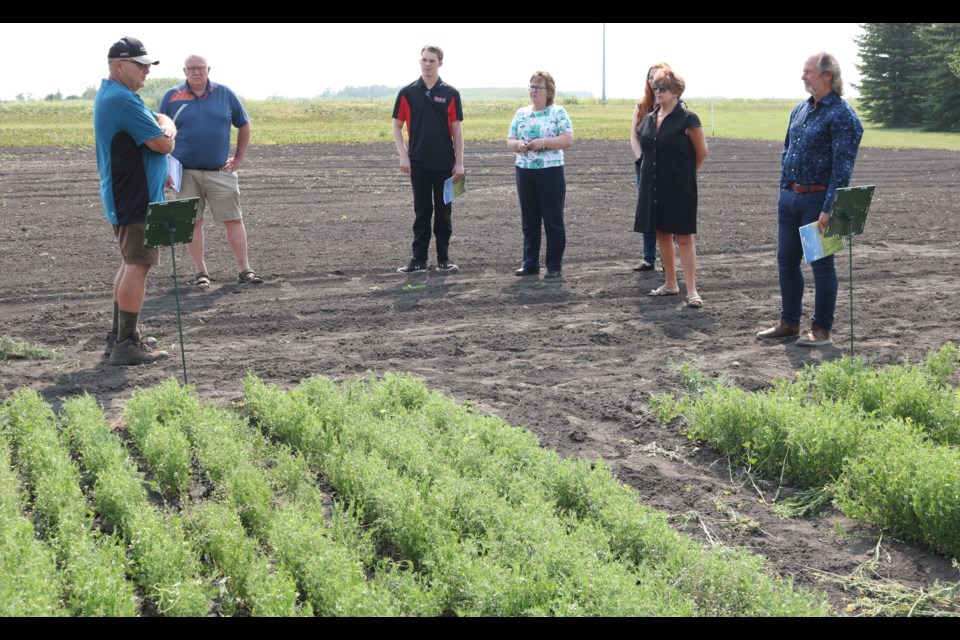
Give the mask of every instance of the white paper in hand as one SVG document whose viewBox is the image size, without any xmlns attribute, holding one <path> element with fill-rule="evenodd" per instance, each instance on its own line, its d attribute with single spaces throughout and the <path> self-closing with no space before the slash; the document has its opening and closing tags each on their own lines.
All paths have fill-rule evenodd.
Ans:
<svg viewBox="0 0 960 640">
<path fill-rule="evenodd" d="M 172 188 L 179 193 L 182 185 L 182 165 L 173 155 L 168 155 L 168 175 L 172 183 Z"/>
</svg>

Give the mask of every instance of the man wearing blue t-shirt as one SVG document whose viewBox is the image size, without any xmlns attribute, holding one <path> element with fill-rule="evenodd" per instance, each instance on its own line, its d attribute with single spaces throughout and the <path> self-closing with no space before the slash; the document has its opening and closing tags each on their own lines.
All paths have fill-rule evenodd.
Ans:
<svg viewBox="0 0 960 640">
<path fill-rule="evenodd" d="M 223 223 L 227 242 L 233 254 L 239 274 L 239 283 L 261 284 L 263 280 L 249 267 L 247 237 L 240 204 L 238 171 L 242 165 L 249 145 L 251 129 L 250 118 L 236 95 L 229 87 L 209 80 L 210 67 L 204 57 L 190 54 L 186 59 L 183 71 L 187 81 L 168 90 L 160 101 L 159 111 L 171 117 L 178 127 L 178 143 L 173 155 L 183 166 L 182 186 L 177 198 L 200 197 L 192 243 L 187 248 L 195 268 L 194 286 L 209 288 L 210 278 L 205 264 L 203 221 L 204 211 L 208 208 L 214 220 Z M 230 157 L 231 126 L 238 128 L 236 153 Z"/>
<path fill-rule="evenodd" d="M 137 93 L 157 61 L 149 57 L 142 42 L 135 38 L 125 37 L 113 44 L 108 53 L 109 76 L 102 81 L 95 98 L 93 114 L 97 163 L 105 218 L 112 224 L 123 260 L 114 281 L 113 325 L 108 335 L 105 353 L 113 365 L 131 365 L 155 362 L 168 357 L 168 352 L 156 350 L 157 340 L 143 335 L 139 327 L 139 317 L 145 296 L 147 275 L 151 267 L 159 264 L 159 249 L 144 247 L 145 222 L 149 203 L 163 201 L 168 168 L 168 154 L 174 150 L 177 130 L 171 118 L 148 109 Z"/>
</svg>

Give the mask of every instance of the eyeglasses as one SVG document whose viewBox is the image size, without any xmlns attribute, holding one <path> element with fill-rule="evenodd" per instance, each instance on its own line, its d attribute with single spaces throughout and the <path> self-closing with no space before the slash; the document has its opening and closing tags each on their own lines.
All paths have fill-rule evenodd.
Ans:
<svg viewBox="0 0 960 640">
<path fill-rule="evenodd" d="M 119 59 L 123 62 L 131 62 L 137 65 L 141 70 L 145 70 L 151 66 L 148 64 L 141 63 L 135 60 L 123 58 Z"/>
<path fill-rule="evenodd" d="M 207 70 L 209 68 L 206 66 L 195 66 L 191 67 L 185 67 L 186 71 L 190 73 L 201 73 Z"/>
<path fill-rule="evenodd" d="M 653 86 L 652 89 L 655 92 L 663 92 L 671 90 L 672 88 L 670 84 L 659 84 Z"/>
<path fill-rule="evenodd" d="M 546 89 L 546 86 L 540 85 L 530 85 L 529 88 L 530 91 L 542 91 Z"/>
</svg>

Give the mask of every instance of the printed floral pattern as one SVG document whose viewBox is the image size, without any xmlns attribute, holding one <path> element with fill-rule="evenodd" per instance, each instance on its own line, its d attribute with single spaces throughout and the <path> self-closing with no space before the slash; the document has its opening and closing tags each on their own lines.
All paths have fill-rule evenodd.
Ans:
<svg viewBox="0 0 960 640">
<path fill-rule="evenodd" d="M 572 123 L 566 111 L 562 106 L 552 105 L 543 110 L 534 112 L 532 104 L 518 109 L 511 124 L 508 136 L 509 141 L 516 139 L 527 141 L 538 139 L 555 137 L 566 132 L 573 132 Z M 555 149 L 545 149 L 516 154 L 516 166 L 525 169 L 536 169 L 563 166 L 564 162 L 563 150 Z"/>
<path fill-rule="evenodd" d="M 828 186 L 822 211 L 831 212 L 837 189 L 849 186 L 863 130 L 862 124 L 853 109 L 835 93 L 830 93 L 815 104 L 812 97 L 796 106 L 792 112 L 782 154 L 782 168 L 780 188 L 785 190 L 792 184 L 808 185 L 819 184 Z"/>
</svg>

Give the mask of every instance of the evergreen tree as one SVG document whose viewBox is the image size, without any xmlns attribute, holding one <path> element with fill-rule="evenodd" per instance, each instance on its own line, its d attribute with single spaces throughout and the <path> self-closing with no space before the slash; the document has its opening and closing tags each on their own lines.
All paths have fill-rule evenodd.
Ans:
<svg viewBox="0 0 960 640">
<path fill-rule="evenodd" d="M 960 23 L 935 23 L 927 25 L 920 30 L 920 37 L 927 50 L 924 94 L 922 102 L 925 119 L 925 128 L 932 131 L 960 131 L 960 78 L 957 73 L 957 62 L 960 57 Z"/>
<path fill-rule="evenodd" d="M 856 65 L 861 75 L 861 81 L 857 87 L 860 93 L 859 107 L 873 123 L 891 127 L 919 127 L 925 123 L 918 119 L 918 106 L 928 94 L 926 59 L 927 48 L 920 33 L 925 24 L 921 23 L 863 23 L 864 33 L 856 38 L 862 64 Z"/>
</svg>

